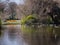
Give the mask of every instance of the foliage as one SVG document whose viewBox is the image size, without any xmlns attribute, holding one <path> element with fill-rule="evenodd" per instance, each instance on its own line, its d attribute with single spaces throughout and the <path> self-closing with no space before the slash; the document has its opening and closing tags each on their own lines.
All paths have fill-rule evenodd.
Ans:
<svg viewBox="0 0 60 45">
<path fill-rule="evenodd" d="M 53 22 L 51 17 L 49 16 L 48 15 L 47 22 L 49 24 L 51 24 Z"/>
<path fill-rule="evenodd" d="M 25 17 L 21 20 L 21 24 L 32 23 L 32 21 L 35 21 L 33 20 L 37 18 L 36 17 L 32 15 L 30 15 Z"/>
<path fill-rule="evenodd" d="M 0 12 L 3 12 L 5 7 L 5 4 L 4 3 L 0 3 Z"/>
<path fill-rule="evenodd" d="M 1 22 L 1 18 L 0 21 L 0 36 L 1 34 L 1 27 L 2 23 Z"/>
<path fill-rule="evenodd" d="M 55 23 L 53 24 L 59 25 L 60 23 L 60 6 L 59 8 L 58 3 L 55 3 L 50 10 L 51 11 L 47 14 L 53 19 L 51 20 Z"/>
<path fill-rule="evenodd" d="M 59 8 L 60 7 L 59 4 L 56 7 L 55 4 L 59 3 L 53 0 L 27 0 L 25 1 L 25 5 L 21 6 L 22 9 L 20 9 L 20 12 L 23 13 L 24 15 L 28 15 L 28 14 L 37 14 L 38 19 L 39 19 L 44 22 L 47 21 L 47 23 L 51 23 L 53 21 L 54 23 L 57 23 L 57 24 L 60 23 L 59 21 L 60 21 L 60 8 Z M 48 16 L 48 14 L 47 13 L 50 12 L 49 16 L 50 15 L 50 17 L 47 17 L 51 19 L 47 19 L 47 20 L 42 20 L 43 18 L 46 19 L 46 16 Z M 55 15 L 58 15 L 57 18 L 54 18 Z M 43 16 L 44 14 L 45 16 Z M 52 14 L 50 15 L 50 14 Z M 51 20 L 52 19 L 52 21 Z M 52 15 L 52 16 L 51 16 Z M 59 18 L 58 17 L 59 17 Z"/>
<path fill-rule="evenodd" d="M 47 12 L 46 11 L 48 12 L 49 9 L 46 9 L 50 6 L 51 7 L 54 2 L 52 1 L 54 0 L 26 0 L 25 3 L 25 5 L 22 5 L 20 11 L 22 13 L 25 15 L 32 14 L 37 14 L 37 15 L 40 20 L 41 15 L 43 15 Z"/>
<path fill-rule="evenodd" d="M 0 18 L 0 20 L 0 27 L 2 23 L 1 20 Z"/>
<path fill-rule="evenodd" d="M 0 34 L 1 36 L 1 31 L 2 25 L 1 18 L 0 20 Z"/>
</svg>

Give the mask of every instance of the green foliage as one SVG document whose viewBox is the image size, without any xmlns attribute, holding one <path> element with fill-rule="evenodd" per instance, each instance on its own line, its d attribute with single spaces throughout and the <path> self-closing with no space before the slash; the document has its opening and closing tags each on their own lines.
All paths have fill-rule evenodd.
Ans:
<svg viewBox="0 0 60 45">
<path fill-rule="evenodd" d="M 23 18 L 22 17 L 21 24 L 32 23 L 33 20 L 37 18 L 36 17 L 32 15 L 28 15 L 30 16 L 27 16 Z"/>
<path fill-rule="evenodd" d="M 1 28 L 1 24 L 2 26 L 1 18 L 0 20 L 0 30 Z M 1 34 L 1 29 L 0 31 L 0 36 Z"/>
<path fill-rule="evenodd" d="M 1 20 L 0 18 L 0 20 L 0 27 L 2 23 Z"/>
<path fill-rule="evenodd" d="M 49 24 L 53 22 L 51 17 L 49 16 L 48 15 L 47 22 Z"/>
</svg>

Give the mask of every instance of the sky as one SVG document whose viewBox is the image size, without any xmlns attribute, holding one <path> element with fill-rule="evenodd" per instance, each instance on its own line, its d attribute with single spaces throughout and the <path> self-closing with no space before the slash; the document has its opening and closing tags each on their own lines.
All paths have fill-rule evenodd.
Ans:
<svg viewBox="0 0 60 45">
<path fill-rule="evenodd" d="M 18 5 L 19 3 L 22 4 L 25 2 L 23 0 L 9 0 L 12 2 L 16 2 Z"/>
<path fill-rule="evenodd" d="M 10 0 L 10 2 L 16 2 L 18 4 L 24 4 L 24 1 L 22 0 Z M 0 0 L 3 1 L 7 1 L 5 0 Z"/>
</svg>

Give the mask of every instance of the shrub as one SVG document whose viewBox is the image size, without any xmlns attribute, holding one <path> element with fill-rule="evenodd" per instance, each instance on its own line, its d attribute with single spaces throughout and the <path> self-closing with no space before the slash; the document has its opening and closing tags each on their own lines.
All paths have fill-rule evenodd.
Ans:
<svg viewBox="0 0 60 45">
<path fill-rule="evenodd" d="M 52 18 L 49 16 L 48 15 L 47 22 L 49 24 L 53 23 Z"/>
<path fill-rule="evenodd" d="M 31 15 L 25 17 L 21 20 L 21 24 L 26 24 L 30 23 L 30 24 L 37 18 L 35 16 Z"/>
</svg>

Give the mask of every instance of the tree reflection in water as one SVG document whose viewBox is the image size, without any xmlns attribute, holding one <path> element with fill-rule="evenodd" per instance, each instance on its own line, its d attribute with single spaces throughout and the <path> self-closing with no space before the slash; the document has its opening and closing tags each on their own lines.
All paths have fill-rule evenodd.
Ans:
<svg viewBox="0 0 60 45">
<path fill-rule="evenodd" d="M 0 38 L 0 45 L 27 45 L 23 40 L 20 34 L 20 26 L 16 25 L 5 25 L 5 29 L 3 31 L 4 35 L 3 33 L 2 36 Z"/>
<path fill-rule="evenodd" d="M 2 36 L 0 37 L 0 45 L 59 45 L 60 44 L 60 39 L 52 41 L 54 39 L 54 34 L 52 33 L 52 29 L 53 29 L 52 27 L 48 27 L 48 26 L 5 25 L 5 29 L 3 30 L 3 33 Z M 59 30 L 60 28 L 57 29 L 55 28 L 54 30 L 56 31 L 57 34 L 60 34 L 60 31 Z M 60 36 L 60 35 L 59 36 Z"/>
<path fill-rule="evenodd" d="M 58 33 L 58 31 L 60 35 L 59 28 L 60 29 L 59 27 L 57 32 L 56 31 L 56 29 L 51 26 L 39 26 L 33 27 L 35 26 L 31 27 L 33 26 L 23 26 L 22 24 L 21 28 L 22 32 L 22 37 L 24 38 L 25 42 L 29 43 L 29 45 L 59 45 L 58 42 L 59 38 L 58 37 L 55 41 L 54 37 L 55 38 L 52 30 L 54 29 L 56 33 Z M 60 36 L 59 34 L 58 36 Z"/>
</svg>

